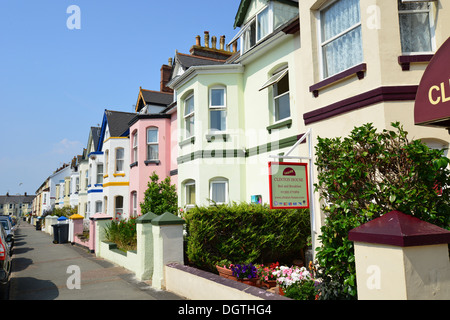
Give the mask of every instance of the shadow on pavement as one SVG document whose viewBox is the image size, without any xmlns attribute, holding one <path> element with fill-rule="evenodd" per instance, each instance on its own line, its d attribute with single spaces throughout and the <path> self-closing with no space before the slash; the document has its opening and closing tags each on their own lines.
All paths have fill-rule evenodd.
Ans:
<svg viewBox="0 0 450 320">
<path fill-rule="evenodd" d="M 59 291 L 56 285 L 52 281 L 46 280 L 39 280 L 35 278 L 29 277 L 19 277 L 17 278 L 13 278 L 11 279 L 9 300 L 53 300 L 59 296 Z M 26 288 L 26 290 L 19 291 L 15 290 L 18 288 Z"/>
</svg>

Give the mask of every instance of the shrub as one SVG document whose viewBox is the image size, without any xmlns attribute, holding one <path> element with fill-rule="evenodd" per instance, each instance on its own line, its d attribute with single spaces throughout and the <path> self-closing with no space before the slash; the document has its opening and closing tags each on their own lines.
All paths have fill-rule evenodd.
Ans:
<svg viewBox="0 0 450 320">
<path fill-rule="evenodd" d="M 408 141 L 406 133 L 398 122 L 391 125 L 397 130 L 384 130 L 378 133 L 370 123 L 354 129 L 348 138 L 318 138 L 316 149 L 316 164 L 318 171 L 318 182 L 316 187 L 325 203 L 324 210 L 327 215 L 320 238 L 322 245 L 318 250 L 316 257 L 320 266 L 317 272 L 322 276 L 321 298 L 336 299 L 349 299 L 356 298 L 356 282 L 353 243 L 348 240 L 348 232 L 358 226 L 393 210 L 398 210 L 406 214 L 410 214 L 422 220 L 448 229 L 450 220 L 448 158 L 444 157 L 442 150 L 432 150 L 418 140 Z"/>
<path fill-rule="evenodd" d="M 248 204 L 244 203 L 228 205 L 220 205 L 205 207 L 194 207 L 185 214 L 187 225 L 187 255 L 189 262 L 199 268 L 215 272 L 215 264 L 226 258 L 234 263 L 246 264 L 253 263 L 268 263 L 276 261 L 291 263 L 293 259 L 299 257 L 310 233 L 310 218 L 308 210 L 282 209 L 272 210 L 266 205 Z"/>
<path fill-rule="evenodd" d="M 142 213 L 145 214 L 149 212 L 152 212 L 157 215 L 161 215 L 166 212 L 169 212 L 176 215 L 177 209 L 178 199 L 175 185 L 171 185 L 171 181 L 169 176 L 160 182 L 157 174 L 153 172 L 148 183 L 148 188 L 145 192 L 144 197 L 144 202 L 140 203 Z"/>
<path fill-rule="evenodd" d="M 136 222 L 135 218 L 131 218 L 126 220 L 121 220 L 117 219 L 111 221 L 105 228 L 105 239 L 110 242 L 116 243 L 119 249 L 126 251 L 136 250 L 137 246 Z"/>
</svg>

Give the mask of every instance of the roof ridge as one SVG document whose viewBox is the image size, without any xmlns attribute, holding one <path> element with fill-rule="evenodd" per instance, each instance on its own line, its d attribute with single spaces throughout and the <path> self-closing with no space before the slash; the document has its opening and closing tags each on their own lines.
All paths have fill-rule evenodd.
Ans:
<svg viewBox="0 0 450 320">
<path fill-rule="evenodd" d="M 194 58 L 202 59 L 207 60 L 211 60 L 219 62 L 223 62 L 227 60 L 219 59 L 217 59 L 208 57 L 200 56 L 188 54 L 177 52 L 178 55 L 181 55 Z"/>
<path fill-rule="evenodd" d="M 153 90 L 145 89 L 141 88 L 141 90 L 147 91 L 150 92 L 158 93 L 162 93 L 170 95 L 173 95 L 173 93 L 166 92 Z"/>
</svg>

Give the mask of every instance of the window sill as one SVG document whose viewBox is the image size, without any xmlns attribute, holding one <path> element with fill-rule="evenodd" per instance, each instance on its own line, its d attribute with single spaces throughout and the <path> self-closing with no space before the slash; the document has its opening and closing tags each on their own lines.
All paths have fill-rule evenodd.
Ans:
<svg viewBox="0 0 450 320">
<path fill-rule="evenodd" d="M 279 129 L 284 127 L 291 128 L 292 124 L 292 119 L 286 119 L 288 120 L 281 121 L 272 125 L 271 125 L 265 128 L 267 129 L 269 134 L 270 134 L 273 129 Z"/>
<path fill-rule="evenodd" d="M 158 165 L 160 164 L 160 160 L 145 160 L 144 162 L 146 166 L 151 165 L 149 164 L 154 164 Z"/>
<path fill-rule="evenodd" d="M 363 79 L 367 70 L 367 66 L 365 62 L 355 66 L 351 68 L 334 75 L 315 84 L 309 87 L 309 91 L 313 93 L 314 97 L 319 97 L 319 91 L 324 88 L 328 86 L 355 75 L 357 76 L 359 80 Z"/>
<path fill-rule="evenodd" d="M 179 141 L 179 146 L 181 147 L 185 145 L 192 144 L 196 143 L 195 142 L 195 136 L 193 136 L 191 137 L 186 139 L 180 142 Z"/>
<path fill-rule="evenodd" d="M 409 71 L 410 69 L 410 64 L 413 63 L 424 63 L 428 62 L 432 59 L 434 55 L 432 54 L 425 54 L 421 55 L 403 55 L 398 57 L 398 62 L 401 67 L 402 67 L 402 71 Z"/>
<path fill-rule="evenodd" d="M 138 166 L 138 162 L 136 162 L 138 161 L 134 162 L 130 164 L 130 168 L 137 167 Z"/>
<path fill-rule="evenodd" d="M 206 134 L 206 138 L 207 142 L 212 142 L 216 140 L 221 140 L 225 141 L 225 142 L 229 140 L 230 136 L 229 134 L 223 133 L 212 133 L 210 134 Z"/>
<path fill-rule="evenodd" d="M 115 177 L 125 177 L 125 173 L 116 173 L 112 175 Z"/>
</svg>

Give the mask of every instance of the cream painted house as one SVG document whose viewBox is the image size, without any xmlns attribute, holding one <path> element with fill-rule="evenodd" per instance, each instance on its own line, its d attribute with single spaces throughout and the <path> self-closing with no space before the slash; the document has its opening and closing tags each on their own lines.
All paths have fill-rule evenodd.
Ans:
<svg viewBox="0 0 450 320">
<path fill-rule="evenodd" d="M 130 166 L 129 122 L 134 118 L 136 114 L 109 110 L 105 110 L 103 122 L 100 133 L 98 149 L 103 154 L 103 162 L 97 165 L 96 176 L 96 184 L 102 184 L 102 200 L 97 200 L 97 206 L 100 202 L 103 208 L 97 207 L 95 213 L 103 212 L 115 218 L 127 218 L 130 216 L 129 207 L 130 196 L 129 195 Z"/>
<path fill-rule="evenodd" d="M 168 85 L 176 91 L 179 147 L 178 152 L 178 182 L 179 206 L 188 208 L 194 205 L 208 205 L 213 203 L 250 202 L 253 196 L 257 196 L 262 202 L 269 203 L 268 170 L 269 155 L 283 153 L 295 144 L 305 130 L 298 110 L 295 91 L 297 86 L 294 71 L 295 51 L 299 45 L 298 20 L 298 2 L 294 1 L 241 1 L 235 23 L 241 29 L 230 42 L 234 49 L 240 42 L 241 50 L 225 61 L 199 65 L 193 65 L 186 69 L 177 68 L 177 58 L 173 70 L 184 70 L 171 79 Z M 207 37 L 204 46 L 210 48 L 209 42 Z"/>
<path fill-rule="evenodd" d="M 297 103 L 299 119 L 307 128 L 312 130 L 312 142 L 315 143 L 318 136 L 323 137 L 347 136 L 354 127 L 370 122 L 379 130 L 391 128 L 390 123 L 398 120 L 409 133 L 409 138 L 420 139 L 432 147 L 441 148 L 448 148 L 450 138 L 447 130 L 414 125 L 414 102 L 417 88 L 426 67 L 436 51 L 450 35 L 450 9 L 445 0 L 416 2 L 375 0 L 307 0 L 299 2 L 301 40 L 295 54 L 295 81 L 297 88 L 294 99 Z M 314 224 L 315 236 L 319 233 L 324 217 L 320 210 L 319 196 L 317 193 L 314 200 L 316 205 Z M 307 154 L 306 147 L 299 147 L 301 154 Z"/>
</svg>

